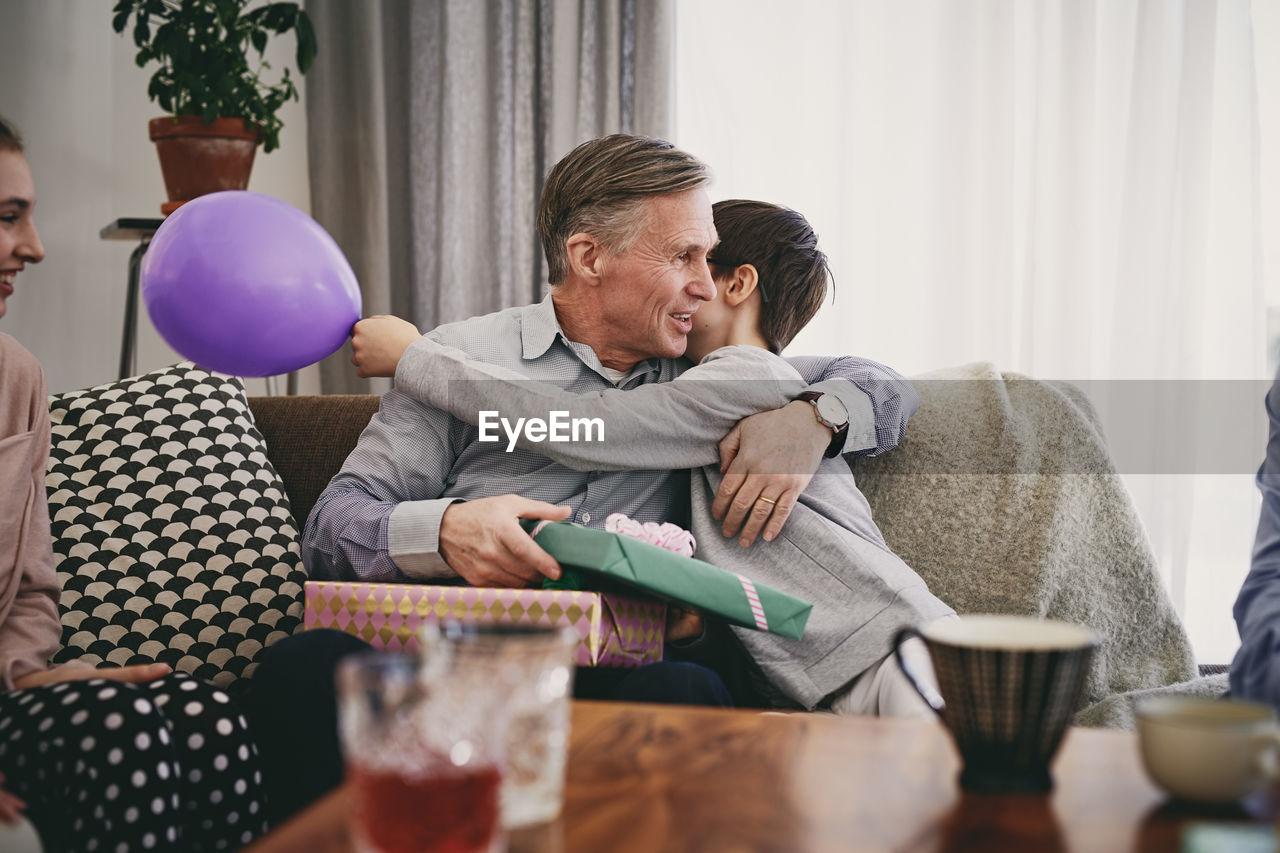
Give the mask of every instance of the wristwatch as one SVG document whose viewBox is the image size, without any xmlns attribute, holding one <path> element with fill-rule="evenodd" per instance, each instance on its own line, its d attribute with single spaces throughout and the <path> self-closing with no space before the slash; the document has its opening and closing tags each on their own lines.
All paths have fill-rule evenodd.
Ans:
<svg viewBox="0 0 1280 853">
<path fill-rule="evenodd" d="M 796 400 L 809 402 L 813 408 L 817 421 L 832 430 L 833 438 L 826 455 L 833 456 L 838 453 L 848 429 L 849 421 L 848 411 L 843 402 L 835 395 L 814 391 L 805 391 L 797 396 Z"/>
</svg>

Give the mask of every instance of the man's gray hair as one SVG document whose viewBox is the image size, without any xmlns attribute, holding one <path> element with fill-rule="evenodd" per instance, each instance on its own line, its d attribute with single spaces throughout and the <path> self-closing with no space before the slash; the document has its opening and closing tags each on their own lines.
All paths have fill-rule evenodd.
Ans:
<svg viewBox="0 0 1280 853">
<path fill-rule="evenodd" d="M 567 239 L 575 233 L 589 233 L 615 254 L 626 252 L 644 227 L 643 204 L 649 196 L 686 192 L 705 187 L 711 180 L 710 170 L 704 163 L 663 140 L 640 136 L 617 134 L 584 142 L 559 161 L 548 174 L 539 203 L 537 227 L 548 262 L 550 284 L 562 284 L 568 273 Z"/>
</svg>

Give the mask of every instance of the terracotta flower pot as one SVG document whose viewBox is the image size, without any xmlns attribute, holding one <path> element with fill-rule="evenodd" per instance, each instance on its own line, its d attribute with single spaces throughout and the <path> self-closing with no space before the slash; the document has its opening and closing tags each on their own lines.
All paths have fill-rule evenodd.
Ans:
<svg viewBox="0 0 1280 853">
<path fill-rule="evenodd" d="M 166 116 L 149 121 L 150 137 L 156 145 L 169 201 L 160 207 L 165 216 L 177 209 L 182 203 L 203 194 L 224 190 L 243 190 L 247 188 L 257 145 L 261 142 L 257 128 L 238 118 L 219 118 L 207 125 L 197 116 Z"/>
</svg>

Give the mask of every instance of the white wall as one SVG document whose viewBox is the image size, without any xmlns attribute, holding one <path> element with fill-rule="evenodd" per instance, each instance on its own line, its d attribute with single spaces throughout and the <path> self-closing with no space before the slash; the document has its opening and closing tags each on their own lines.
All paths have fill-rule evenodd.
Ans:
<svg viewBox="0 0 1280 853">
<path fill-rule="evenodd" d="M 147 121 L 163 112 L 146 98 L 146 86 L 155 66 L 136 68 L 130 32 L 117 36 L 111 28 L 111 0 L 0 0 L 0 78 L 3 82 L 0 113 L 16 123 L 23 134 L 37 187 L 36 222 L 46 249 L 47 260 L 21 274 L 0 328 L 30 349 L 44 365 L 51 393 L 86 387 L 117 379 L 125 302 L 128 260 L 135 243 L 99 239 L 101 228 L 118 217 L 156 217 L 166 196 L 154 148 L 147 135 Z M 310 212 L 307 172 L 304 83 L 300 81 L 304 102 L 287 104 L 282 113 L 281 147 L 268 156 L 258 152 L 249 189 L 279 198 Z M 137 365 L 140 373 L 181 360 L 153 330 L 140 300 Z M 293 65 L 294 36 L 287 34 L 274 40 L 266 56 L 275 73 Z M 300 392 L 313 394 L 319 386 L 316 371 L 310 368 L 300 376 Z M 250 395 L 265 392 L 264 380 L 246 380 Z"/>
</svg>

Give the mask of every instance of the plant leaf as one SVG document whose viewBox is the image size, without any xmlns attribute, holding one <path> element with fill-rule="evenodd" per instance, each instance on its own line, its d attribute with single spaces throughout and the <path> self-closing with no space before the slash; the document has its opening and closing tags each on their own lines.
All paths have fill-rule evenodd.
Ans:
<svg viewBox="0 0 1280 853">
<path fill-rule="evenodd" d="M 299 70 L 304 75 L 309 71 L 317 55 L 318 50 L 316 37 L 309 16 L 305 10 L 299 10 L 296 22 L 297 28 L 297 48 L 296 59 Z"/>
<path fill-rule="evenodd" d="M 311 22 L 300 3 L 264 0 L 113 0 L 113 29 L 122 33 L 130 29 L 139 49 L 135 57 L 139 68 L 155 60 L 160 66 L 148 82 L 147 95 L 169 114 L 198 115 L 207 122 L 219 117 L 242 117 L 257 126 L 268 151 L 278 147 L 281 124 L 277 114 L 285 101 L 300 98 L 287 67 L 281 80 L 274 86 L 259 77 L 271 69 L 264 56 L 272 34 L 297 30 L 297 65 L 304 75 L 314 63 L 318 45 Z"/>
</svg>

